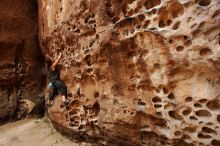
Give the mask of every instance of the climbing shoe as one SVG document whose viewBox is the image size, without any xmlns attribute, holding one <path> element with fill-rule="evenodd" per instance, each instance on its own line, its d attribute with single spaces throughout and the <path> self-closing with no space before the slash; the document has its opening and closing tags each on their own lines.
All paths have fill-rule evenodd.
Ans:
<svg viewBox="0 0 220 146">
<path fill-rule="evenodd" d="M 70 99 L 66 99 L 63 103 L 66 107 L 71 101 Z"/>
<path fill-rule="evenodd" d="M 54 102 L 52 99 L 52 101 L 48 100 L 47 102 L 47 106 L 49 107 L 53 107 L 52 106 Z"/>
</svg>

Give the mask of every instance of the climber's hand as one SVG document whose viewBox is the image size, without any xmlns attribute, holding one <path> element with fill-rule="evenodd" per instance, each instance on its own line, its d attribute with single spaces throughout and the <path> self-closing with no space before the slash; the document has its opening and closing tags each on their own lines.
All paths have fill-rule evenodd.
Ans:
<svg viewBox="0 0 220 146">
<path fill-rule="evenodd" d="M 60 59 L 62 55 L 62 53 L 60 51 L 58 58 Z"/>
</svg>

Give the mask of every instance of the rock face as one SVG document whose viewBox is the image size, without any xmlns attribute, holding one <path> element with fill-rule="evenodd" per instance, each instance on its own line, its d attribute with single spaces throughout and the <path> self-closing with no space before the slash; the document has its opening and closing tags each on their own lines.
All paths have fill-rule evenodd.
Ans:
<svg viewBox="0 0 220 146">
<path fill-rule="evenodd" d="M 44 65 L 39 45 L 38 36 L 38 26 L 37 22 L 38 18 L 37 9 L 37 1 L 23 0 L 9 0 L 5 1 L 0 1 L 0 6 L 0 70 L 0 121 L 6 119 L 4 118 L 15 116 L 19 119 L 24 117 L 28 114 L 34 113 L 34 112 L 39 110 L 43 104 L 44 99 L 43 95 L 44 91 L 43 91 L 45 83 L 45 75 L 42 74 L 42 69 Z"/>
<path fill-rule="evenodd" d="M 62 65 L 62 78 L 68 86 L 69 97 L 73 100 L 67 107 L 61 106 L 61 98 L 57 97 L 53 106 L 48 112 L 53 124 L 59 131 L 79 140 L 88 140 L 105 145 L 178 145 L 220 145 L 220 44 L 220 0 L 214 0 L 89 0 L 62 0 L 58 1 L 50 0 L 39 0 L 40 31 L 41 43 L 44 55 L 52 55 L 55 59 L 59 52 L 63 52 Z"/>
</svg>

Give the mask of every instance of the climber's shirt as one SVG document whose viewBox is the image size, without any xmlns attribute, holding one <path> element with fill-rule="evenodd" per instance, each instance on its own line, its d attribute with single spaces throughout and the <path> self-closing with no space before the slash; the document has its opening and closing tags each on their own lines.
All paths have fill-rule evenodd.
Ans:
<svg viewBox="0 0 220 146">
<path fill-rule="evenodd" d="M 60 71 L 58 67 L 55 67 L 55 70 L 52 70 L 52 68 L 49 69 L 49 78 L 50 82 L 55 82 L 56 80 L 60 80 Z"/>
</svg>

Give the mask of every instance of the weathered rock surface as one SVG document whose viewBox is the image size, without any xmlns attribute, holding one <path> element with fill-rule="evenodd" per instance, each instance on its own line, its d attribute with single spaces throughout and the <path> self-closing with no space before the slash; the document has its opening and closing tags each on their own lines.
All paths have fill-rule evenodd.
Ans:
<svg viewBox="0 0 220 146">
<path fill-rule="evenodd" d="M 89 0 L 61 0 L 57 1 L 51 0 L 39 0 L 39 7 L 41 45 L 45 55 L 53 55 L 54 59 L 60 51 L 64 53 L 61 63 L 64 67 L 62 71 L 62 79 L 68 84 L 69 96 L 73 101 L 66 107 L 61 106 L 61 98 L 57 97 L 53 106 L 48 112 L 53 123 L 58 130 L 74 138 L 94 141 L 99 144 L 110 145 L 179 145 L 220 145 L 220 44 L 220 0 L 214 0 Z"/>
<path fill-rule="evenodd" d="M 44 93 L 45 79 L 45 75 L 42 74 L 42 69 L 44 65 L 38 39 L 38 18 L 37 1 L 23 0 L 7 0 L 0 2 L 0 67 L 0 121 L 5 119 L 7 117 L 11 117 L 15 115 L 18 119 L 22 118 L 29 114 L 40 111 L 39 109 L 42 109 L 44 99 L 43 95 Z"/>
</svg>

